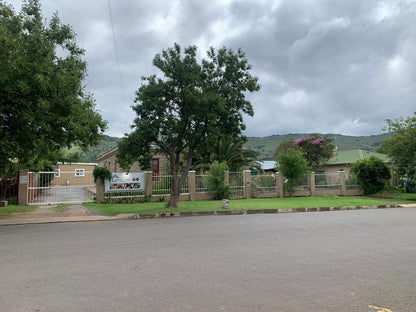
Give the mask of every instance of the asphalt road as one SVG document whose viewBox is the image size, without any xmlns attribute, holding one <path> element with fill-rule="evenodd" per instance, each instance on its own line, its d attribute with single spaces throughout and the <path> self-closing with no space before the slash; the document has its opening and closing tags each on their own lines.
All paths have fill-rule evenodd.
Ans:
<svg viewBox="0 0 416 312">
<path fill-rule="evenodd" d="M 416 208 L 283 214 L 198 217 L 144 220 L 14 226 L 0 226 L 0 311 L 226 311 L 349 312 L 356 311 L 409 312 L 416 311 Z"/>
</svg>

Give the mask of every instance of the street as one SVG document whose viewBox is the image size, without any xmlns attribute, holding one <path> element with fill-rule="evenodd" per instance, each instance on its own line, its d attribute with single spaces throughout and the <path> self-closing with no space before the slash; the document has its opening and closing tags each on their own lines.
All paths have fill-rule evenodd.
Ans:
<svg viewBox="0 0 416 312">
<path fill-rule="evenodd" d="M 397 208 L 328 212 L 199 217 L 119 221 L 7 226 L 0 227 L 0 311 L 226 311 L 347 312 L 358 311 L 407 312 L 416 311 L 416 208 Z"/>
</svg>

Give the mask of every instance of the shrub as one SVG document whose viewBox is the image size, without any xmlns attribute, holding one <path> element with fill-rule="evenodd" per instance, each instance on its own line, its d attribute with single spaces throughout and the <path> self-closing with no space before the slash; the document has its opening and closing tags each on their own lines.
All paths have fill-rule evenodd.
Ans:
<svg viewBox="0 0 416 312">
<path fill-rule="evenodd" d="M 93 171 L 94 181 L 95 182 L 98 180 L 100 180 L 104 185 L 105 181 L 106 180 L 110 180 L 112 177 L 112 173 L 105 167 L 95 167 Z"/>
<path fill-rule="evenodd" d="M 220 162 L 216 161 L 212 164 L 211 164 L 207 179 L 208 181 L 207 186 L 210 193 L 214 194 L 214 199 L 223 199 L 229 197 L 229 186 L 225 184 L 225 175 L 228 169 L 226 162 L 218 163 Z"/>
<path fill-rule="evenodd" d="M 309 171 L 307 160 L 304 158 L 302 153 L 298 150 L 293 149 L 289 149 L 288 151 L 280 154 L 277 159 L 278 163 L 278 170 L 283 173 L 283 174 L 287 180 L 287 183 L 285 183 L 285 189 L 289 194 L 291 196 L 299 183 Z"/>
<path fill-rule="evenodd" d="M 374 194 L 381 191 L 385 190 L 388 185 L 388 182 L 391 177 L 391 172 L 389 167 L 380 159 L 376 157 L 372 156 L 371 158 L 356 161 L 350 171 L 355 174 L 358 178 L 359 183 L 363 189 L 365 195 Z"/>
</svg>

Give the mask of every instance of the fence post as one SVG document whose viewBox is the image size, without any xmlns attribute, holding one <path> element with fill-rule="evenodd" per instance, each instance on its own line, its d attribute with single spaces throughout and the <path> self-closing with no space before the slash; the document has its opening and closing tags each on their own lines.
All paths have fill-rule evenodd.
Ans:
<svg viewBox="0 0 416 312">
<path fill-rule="evenodd" d="M 281 172 L 277 172 L 276 177 L 276 188 L 279 195 L 279 197 L 283 198 L 284 196 L 284 177 L 282 173 Z"/>
<path fill-rule="evenodd" d="M 105 184 L 100 180 L 102 179 L 97 179 L 95 183 L 96 187 L 96 202 L 100 204 L 104 202 L 105 198 Z"/>
<path fill-rule="evenodd" d="M 250 199 L 251 197 L 251 171 L 249 170 L 243 170 L 243 176 L 244 194 L 246 199 Z"/>
<path fill-rule="evenodd" d="M 190 201 L 195 201 L 196 199 L 196 172 L 194 171 L 189 171 L 188 174 L 188 190 L 190 198 L 189 197 Z"/>
<path fill-rule="evenodd" d="M 152 176 L 153 178 L 153 172 L 151 171 L 145 171 L 145 198 L 150 200 L 152 196 L 153 185 L 153 181 Z"/>
<path fill-rule="evenodd" d="M 26 168 L 26 170 L 19 170 L 19 177 L 18 200 L 18 205 L 27 205 L 28 203 L 28 184 L 29 176 L 29 172 Z"/>
<path fill-rule="evenodd" d="M 339 175 L 339 180 L 341 187 L 341 196 L 345 196 L 346 194 L 346 172 L 344 171 L 338 171 Z"/>
<path fill-rule="evenodd" d="M 311 173 L 310 173 L 308 177 L 309 183 L 310 192 L 311 196 L 315 196 L 316 194 L 316 190 L 315 177 L 315 173 L 313 172 Z"/>
</svg>

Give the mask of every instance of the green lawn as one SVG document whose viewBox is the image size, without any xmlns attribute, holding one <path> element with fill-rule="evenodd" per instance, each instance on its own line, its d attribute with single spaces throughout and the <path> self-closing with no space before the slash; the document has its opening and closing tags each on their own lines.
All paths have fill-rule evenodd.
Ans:
<svg viewBox="0 0 416 312">
<path fill-rule="evenodd" d="M 0 217 L 8 216 L 12 213 L 18 213 L 31 212 L 33 211 L 38 207 L 34 206 L 27 206 L 13 205 L 9 205 L 6 207 L 0 207 Z"/>
<path fill-rule="evenodd" d="M 230 210 L 280 209 L 291 208 L 337 207 L 342 206 L 359 206 L 416 203 L 410 200 L 405 197 L 399 198 L 393 196 L 389 198 L 363 197 L 364 196 L 354 197 L 340 197 L 333 195 L 326 195 L 324 196 L 306 197 L 284 198 L 254 199 L 230 200 Z M 122 213 L 131 213 L 135 214 L 144 213 L 157 213 L 171 211 L 171 209 L 166 209 L 166 203 L 162 202 L 152 202 L 148 203 L 112 204 L 83 203 L 85 207 L 98 211 L 106 215 L 114 215 Z M 174 211 L 182 212 L 199 211 L 212 211 L 225 210 L 222 207 L 222 201 L 189 201 L 179 202 L 178 207 Z"/>
</svg>

